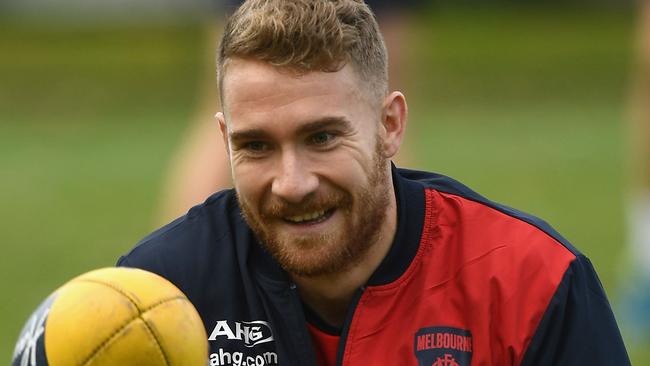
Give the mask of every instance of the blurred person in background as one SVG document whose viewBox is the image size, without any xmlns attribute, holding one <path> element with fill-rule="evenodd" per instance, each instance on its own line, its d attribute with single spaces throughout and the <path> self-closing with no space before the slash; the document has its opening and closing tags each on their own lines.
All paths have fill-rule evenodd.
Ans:
<svg viewBox="0 0 650 366">
<path fill-rule="evenodd" d="M 629 152 L 630 185 L 627 200 L 628 239 L 630 246 L 630 259 L 632 263 L 631 277 L 623 285 L 622 313 L 625 326 L 633 341 L 641 343 L 650 340 L 650 1 L 646 0 L 642 2 L 641 6 L 637 45 L 638 54 L 630 107 L 629 126 L 628 130 L 630 151 Z"/>
<path fill-rule="evenodd" d="M 191 207 L 201 202 L 213 193 L 231 186 L 229 165 L 226 155 L 222 154 L 225 148 L 219 133 L 217 124 L 213 117 L 219 107 L 214 76 L 214 56 L 208 53 L 204 75 L 210 75 L 200 79 L 204 81 L 200 87 L 199 100 L 196 112 L 186 134 L 171 160 L 162 190 L 161 204 L 156 221 L 166 222 L 185 213 Z M 365 0 L 377 16 L 390 55 L 389 64 L 390 84 L 392 89 L 405 90 L 405 69 L 408 62 L 408 52 L 406 48 L 408 25 L 417 7 L 427 3 L 423 0 L 404 0 L 400 1 L 382 0 Z M 222 19 L 206 28 L 207 43 L 204 49 L 211 53 L 221 33 Z M 222 16 L 232 13 L 242 2 L 238 0 L 220 0 L 217 10 Z M 400 150 L 399 162 L 403 165 L 411 160 L 412 153 Z"/>
</svg>

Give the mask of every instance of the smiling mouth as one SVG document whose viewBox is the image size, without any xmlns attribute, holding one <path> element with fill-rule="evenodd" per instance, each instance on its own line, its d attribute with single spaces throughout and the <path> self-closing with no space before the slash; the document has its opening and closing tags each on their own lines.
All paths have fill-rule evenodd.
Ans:
<svg viewBox="0 0 650 366">
<path fill-rule="evenodd" d="M 292 224 L 300 225 L 311 224 L 316 224 L 324 221 L 331 217 L 335 210 L 333 207 L 333 209 L 316 211 L 304 214 L 303 215 L 289 216 L 283 218 L 285 222 Z"/>
</svg>

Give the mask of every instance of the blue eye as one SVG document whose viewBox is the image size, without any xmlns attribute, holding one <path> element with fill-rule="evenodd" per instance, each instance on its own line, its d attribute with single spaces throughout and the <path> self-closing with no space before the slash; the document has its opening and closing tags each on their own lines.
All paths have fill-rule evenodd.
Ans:
<svg viewBox="0 0 650 366">
<path fill-rule="evenodd" d="M 321 132 L 314 134 L 311 138 L 312 143 L 313 143 L 317 145 L 323 145 L 328 143 L 332 141 L 335 137 L 336 136 L 332 133 L 326 132 Z"/>
<path fill-rule="evenodd" d="M 254 152 L 262 152 L 268 150 L 268 144 L 264 142 L 260 141 L 250 141 L 252 142 L 248 142 L 245 146 L 245 149 Z"/>
</svg>

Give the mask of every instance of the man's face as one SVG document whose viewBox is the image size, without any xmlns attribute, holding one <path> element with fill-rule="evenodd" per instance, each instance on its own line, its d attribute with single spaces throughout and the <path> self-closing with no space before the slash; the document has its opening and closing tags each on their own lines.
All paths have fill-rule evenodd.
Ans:
<svg viewBox="0 0 650 366">
<path fill-rule="evenodd" d="M 224 103 L 225 117 L 220 120 L 221 130 L 227 134 L 233 179 L 244 217 L 263 244 L 288 272 L 301 276 L 316 276 L 336 273 L 358 263 L 372 246 L 385 220 L 391 193 L 390 167 L 384 152 L 380 129 L 381 106 L 369 102 L 363 96 L 356 73 L 349 65 L 337 72 L 312 72 L 299 76 L 260 62 L 236 59 L 229 63 L 224 81 Z"/>
</svg>

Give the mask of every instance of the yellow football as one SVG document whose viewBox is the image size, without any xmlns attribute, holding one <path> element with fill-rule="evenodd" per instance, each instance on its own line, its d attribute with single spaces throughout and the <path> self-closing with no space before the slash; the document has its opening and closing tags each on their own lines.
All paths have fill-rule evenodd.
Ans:
<svg viewBox="0 0 650 366">
<path fill-rule="evenodd" d="M 105 268 L 86 273 L 69 281 L 48 297 L 32 315 L 23 329 L 16 345 L 12 366 L 132 366 L 204 366 L 207 362 L 208 345 L 204 326 L 196 310 L 184 294 L 169 281 L 155 274 L 140 269 L 122 268 Z"/>
</svg>

